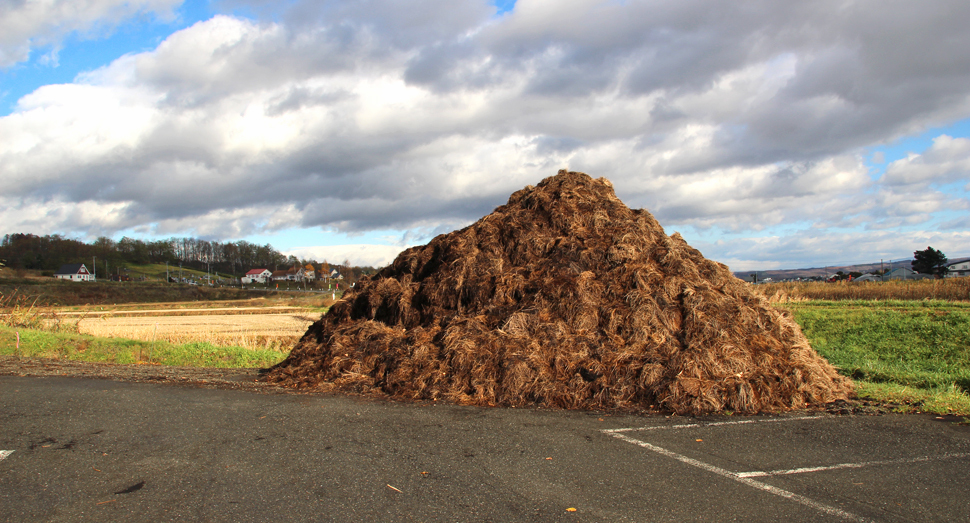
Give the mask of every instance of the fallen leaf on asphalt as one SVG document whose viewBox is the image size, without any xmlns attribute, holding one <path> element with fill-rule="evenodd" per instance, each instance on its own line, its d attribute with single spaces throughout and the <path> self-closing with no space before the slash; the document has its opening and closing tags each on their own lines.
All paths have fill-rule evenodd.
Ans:
<svg viewBox="0 0 970 523">
<path fill-rule="evenodd" d="M 567 512 L 575 512 L 578 510 L 575 508 L 571 507 L 566 509 Z"/>
<path fill-rule="evenodd" d="M 140 482 L 120 491 L 114 492 L 114 494 L 129 494 L 137 491 L 141 489 L 145 486 L 145 480 Z"/>
<path fill-rule="evenodd" d="M 391 489 L 401 493 L 403 493 L 403 491 L 395 487 L 390 485 L 391 484 L 387 484 L 387 487 L 391 488 Z"/>
<path fill-rule="evenodd" d="M 702 442 L 704 440 L 702 439 L 697 439 L 694 441 L 698 442 Z"/>
</svg>

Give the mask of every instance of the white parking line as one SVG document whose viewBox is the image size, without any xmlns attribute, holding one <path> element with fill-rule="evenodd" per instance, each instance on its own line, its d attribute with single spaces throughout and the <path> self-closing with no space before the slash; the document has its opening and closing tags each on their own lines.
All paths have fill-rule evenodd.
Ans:
<svg viewBox="0 0 970 523">
<path fill-rule="evenodd" d="M 843 518 L 847 520 L 864 522 L 869 520 L 856 515 L 780 488 L 776 487 L 701 461 L 688 457 L 666 449 L 628 436 L 624 432 L 670 428 L 674 429 L 732 425 L 741 425 L 745 424 L 818 419 L 818 417 L 804 417 L 800 418 L 782 418 L 763 420 L 746 420 L 705 424 L 677 425 L 665 427 L 651 427 L 620 429 L 608 429 L 601 431 L 621 440 L 650 450 L 659 454 L 746 485 L 799 503 L 824 513 Z"/>
<path fill-rule="evenodd" d="M 631 443 L 685 463 L 736 481 L 760 490 L 792 500 L 825 513 L 837 516 L 853 521 L 868 521 L 863 518 L 834 507 L 815 501 L 811 499 L 770 485 L 745 477 L 741 477 L 737 474 L 721 468 L 676 453 L 655 445 L 632 438 L 621 433 L 611 433 L 611 435 L 623 441 Z"/>
<path fill-rule="evenodd" d="M 874 461 L 855 463 L 846 463 L 828 466 L 810 467 L 771 471 L 756 471 L 735 473 L 739 477 L 761 477 L 805 473 L 841 469 L 861 468 L 869 466 L 884 465 L 917 463 L 922 462 L 966 458 L 970 457 L 970 453 L 957 453 L 955 454 L 944 454 L 940 456 L 933 456 Z"/>
<path fill-rule="evenodd" d="M 823 416 L 804 416 L 800 417 L 739 420 L 725 422 L 700 423 L 660 426 L 638 427 L 602 430 L 602 432 L 609 434 L 637 431 L 668 430 L 690 428 L 713 427 L 735 425 L 755 424 L 768 423 L 825 419 Z"/>
<path fill-rule="evenodd" d="M 15 451 L 11 450 L 0 450 L 0 461 L 1 461 L 10 455 Z"/>
</svg>

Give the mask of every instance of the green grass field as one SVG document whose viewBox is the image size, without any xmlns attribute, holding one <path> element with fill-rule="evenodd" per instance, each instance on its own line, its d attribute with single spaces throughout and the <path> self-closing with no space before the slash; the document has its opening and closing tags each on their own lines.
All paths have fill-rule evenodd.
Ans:
<svg viewBox="0 0 970 523">
<path fill-rule="evenodd" d="M 167 266 L 164 263 L 160 264 L 125 264 L 125 269 L 123 272 L 132 279 L 142 277 L 155 280 L 166 281 L 166 276 L 177 278 L 180 276 L 186 278 L 200 279 L 206 277 L 206 271 L 186 268 L 181 269 L 176 265 L 171 265 Z M 235 277 L 222 273 L 212 272 L 208 275 L 213 279 L 235 279 Z"/>
<path fill-rule="evenodd" d="M 837 367 L 841 373 L 855 380 L 859 395 L 881 401 L 909 403 L 919 410 L 931 412 L 970 415 L 970 303 L 945 301 L 816 301 L 788 303 L 783 306 L 790 310 L 815 349 Z"/>
<path fill-rule="evenodd" d="M 239 347 L 214 345 L 210 343 L 200 342 L 179 345 L 161 341 L 152 342 L 119 338 L 103 338 L 87 335 L 64 332 L 53 332 L 0 326 L 0 356 L 32 357 L 119 364 L 148 363 L 176 366 L 234 368 L 264 368 L 276 364 L 286 356 L 285 352 L 266 350 L 255 350 Z M 17 332 L 21 337 L 17 348 Z"/>
</svg>

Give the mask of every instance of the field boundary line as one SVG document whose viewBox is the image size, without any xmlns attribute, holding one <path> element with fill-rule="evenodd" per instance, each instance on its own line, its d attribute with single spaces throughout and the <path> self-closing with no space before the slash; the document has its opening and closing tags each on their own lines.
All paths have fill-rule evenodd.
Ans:
<svg viewBox="0 0 970 523">
<path fill-rule="evenodd" d="M 957 453 L 955 454 L 946 454 L 939 456 L 928 456 L 913 458 L 904 458 L 889 460 L 882 460 L 854 463 L 846 463 L 827 466 L 809 467 L 770 471 L 761 471 L 743 472 L 735 473 L 739 477 L 762 477 L 806 473 L 842 469 L 862 468 L 870 466 L 917 463 L 924 462 L 966 458 L 970 457 L 970 453 Z"/>
</svg>

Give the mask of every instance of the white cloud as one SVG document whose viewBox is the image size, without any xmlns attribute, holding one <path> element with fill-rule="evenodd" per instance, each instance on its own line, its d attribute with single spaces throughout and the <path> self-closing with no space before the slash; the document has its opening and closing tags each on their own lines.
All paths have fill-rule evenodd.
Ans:
<svg viewBox="0 0 970 523">
<path fill-rule="evenodd" d="M 352 266 L 369 266 L 377 268 L 389 265 L 405 248 L 397 246 L 366 244 L 348 244 L 344 245 L 308 247 L 299 247 L 282 252 L 287 256 L 291 255 L 301 259 L 315 259 L 321 262 L 326 261 L 332 264 L 341 264 L 345 261 L 349 261 Z"/>
<path fill-rule="evenodd" d="M 667 217 L 675 222 L 703 226 L 716 226 L 734 230 L 759 229 L 784 223 L 810 220 L 833 219 L 860 208 L 859 193 L 870 185 L 865 167 L 859 158 L 846 156 L 828 158 L 820 161 L 744 168 L 738 167 L 699 172 L 688 175 L 661 177 L 657 187 L 665 199 L 654 206 L 659 217 Z"/>
<path fill-rule="evenodd" d="M 879 219 L 868 226 L 872 229 L 881 229 L 930 222 L 936 214 L 946 211 L 967 211 L 970 206 L 970 201 L 966 197 L 967 185 L 970 180 L 970 139 L 941 135 L 934 139 L 932 146 L 921 154 L 911 153 L 905 158 L 890 163 L 880 181 L 880 188 L 875 194 L 874 215 Z M 961 186 L 959 190 L 952 189 L 953 184 Z"/>
<path fill-rule="evenodd" d="M 905 186 L 927 184 L 945 184 L 959 181 L 965 183 L 970 182 L 970 138 L 954 138 L 947 135 L 942 135 L 935 138 L 931 147 L 921 154 L 912 153 L 906 158 L 892 162 L 887 169 L 883 179 L 884 183 L 891 186 Z"/>
<path fill-rule="evenodd" d="M 932 186 L 965 181 L 970 147 L 966 138 L 941 137 L 923 154 L 889 164 L 885 177 L 874 181 L 862 159 L 862 149 L 930 126 L 970 116 L 970 33 L 970 4 L 959 1 L 912 6 L 859 1 L 842 5 L 765 2 L 625 2 L 518 0 L 514 11 L 498 18 L 485 0 L 417 0 L 407 3 L 370 0 L 362 2 L 257 3 L 264 20 L 218 16 L 174 33 L 153 50 L 129 55 L 79 77 L 74 84 L 44 87 L 21 99 L 16 112 L 0 119 L 0 177 L 7 199 L 23 212 L 3 215 L 9 232 L 31 230 L 43 221 L 47 230 L 142 231 L 229 238 L 290 228 L 320 228 L 345 232 L 376 230 L 429 231 L 468 224 L 504 202 L 510 193 L 566 167 L 610 178 L 625 203 L 650 210 L 669 228 L 681 226 L 748 232 L 788 226 L 802 231 L 829 228 L 881 229 L 926 224 L 941 212 L 962 210 L 961 200 Z M 71 32 L 118 20 L 111 3 L 90 1 Z M 162 11 L 175 3 L 124 3 L 127 12 Z M 76 215 L 49 212 L 51 203 L 90 210 Z M 64 35 L 60 32 L 35 24 L 31 35 Z M 36 41 L 28 34 L 10 41 Z"/>
<path fill-rule="evenodd" d="M 970 231 L 948 231 L 916 230 L 903 232 L 893 231 L 870 231 L 863 233 L 823 233 L 784 237 L 780 236 L 758 237 L 719 242 L 699 242 L 695 245 L 705 256 L 727 264 L 731 269 L 739 271 L 808 268 L 829 265 L 849 265 L 912 257 L 914 251 L 923 249 L 929 245 L 942 251 L 952 258 L 970 254 L 966 246 L 970 240 Z"/>
<path fill-rule="evenodd" d="M 9 224 L 16 224 L 16 228 L 8 229 L 3 233 L 28 231 L 38 234 L 68 233 L 94 237 L 101 235 L 107 235 L 126 227 L 126 205 L 121 203 L 106 204 L 88 201 L 80 202 L 70 202 L 59 199 L 39 200 L 0 196 L 0 223 Z"/>
<path fill-rule="evenodd" d="M 53 47 L 44 60 L 56 65 L 57 51 L 63 39 L 73 33 L 80 33 L 81 37 L 108 31 L 122 21 L 143 13 L 151 13 L 163 18 L 173 17 L 172 9 L 181 4 L 182 0 L 4 0 L 0 5 L 0 69 L 28 60 L 31 51 L 38 48 Z"/>
</svg>

